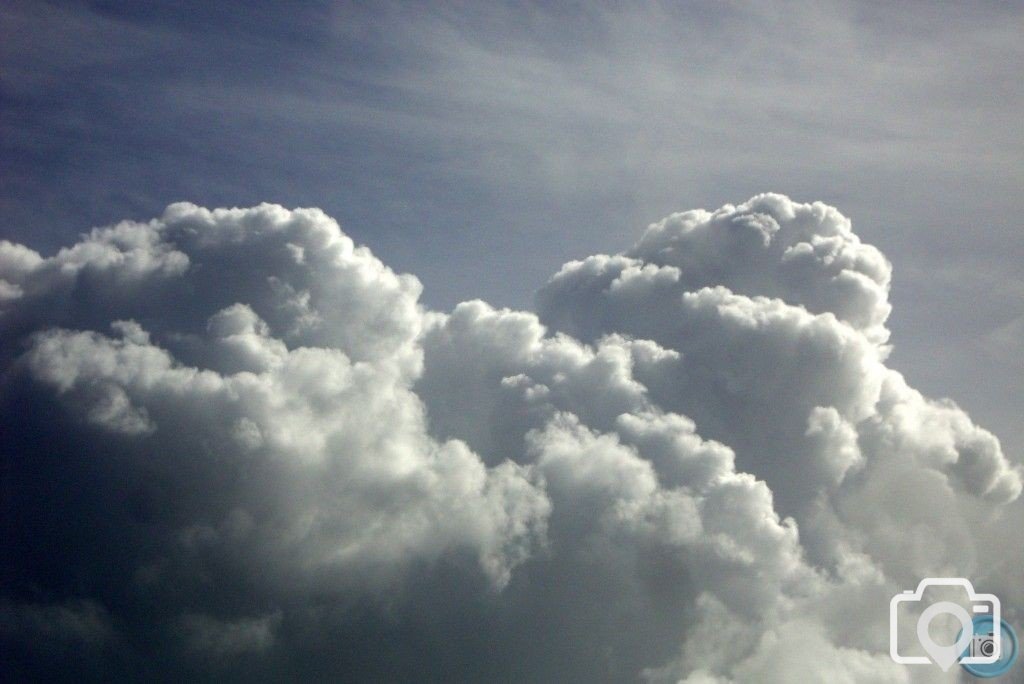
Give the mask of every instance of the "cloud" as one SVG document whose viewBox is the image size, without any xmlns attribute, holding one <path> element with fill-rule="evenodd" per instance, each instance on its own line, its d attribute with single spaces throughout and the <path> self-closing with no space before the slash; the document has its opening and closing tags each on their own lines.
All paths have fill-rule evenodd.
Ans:
<svg viewBox="0 0 1024 684">
<path fill-rule="evenodd" d="M 101 643 L 111 638 L 112 632 L 110 617 L 104 608 L 92 601 L 84 600 L 54 605 L 20 604 L 0 603 L 0 632 L 6 636 L 22 635 L 32 639 L 64 641 L 82 645 L 93 645 Z"/>
<path fill-rule="evenodd" d="M 273 644 L 273 632 L 282 617 L 279 612 L 266 616 L 243 619 L 232 622 L 223 622 L 201 614 L 186 614 L 181 617 L 181 627 L 190 649 L 208 653 L 215 656 L 231 656 L 253 651 L 263 651 Z"/>
<path fill-rule="evenodd" d="M 2 635 L 16 650 L 15 673 L 139 674 L 140 661 L 173 673 L 230 679 L 320 677 L 652 681 L 909 681 L 887 658 L 888 596 L 932 573 L 970 576 L 1011 602 L 1024 600 L 1015 582 L 1022 471 L 995 439 L 949 400 L 928 400 L 887 365 L 890 265 L 833 207 L 764 194 L 737 206 L 675 214 L 651 226 L 630 250 L 568 263 L 538 292 L 537 314 L 466 301 L 445 314 L 423 308 L 417 278 L 394 273 L 320 211 L 274 206 L 209 210 L 185 203 L 171 205 L 159 219 L 98 228 L 49 258 L 14 243 L 0 243 L 0 360 L 3 364 L 4 504 L 9 525 Z M 99 624 L 106 655 L 95 660 L 48 659 L 46 644 L 80 630 L 41 626 Z"/>
</svg>

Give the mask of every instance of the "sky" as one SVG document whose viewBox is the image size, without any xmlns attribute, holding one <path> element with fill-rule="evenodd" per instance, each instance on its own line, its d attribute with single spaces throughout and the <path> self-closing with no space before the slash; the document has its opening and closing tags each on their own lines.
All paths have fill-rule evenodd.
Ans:
<svg viewBox="0 0 1024 684">
<path fill-rule="evenodd" d="M 0 630 L 31 675 L 88 643 L 79 673 L 282 679 L 340 673 L 359 679 L 426 677 L 747 682 L 756 672 L 795 676 L 786 645 L 813 638 L 824 653 L 813 672 L 839 681 L 904 681 L 888 660 L 873 613 L 842 631 L 829 619 L 936 572 L 974 574 L 1021 603 L 1018 542 L 999 538 L 1019 521 L 1024 401 L 1024 160 L 1023 9 L 1018 3 L 391 3 L 13 2 L 0 9 L 0 336 L 5 424 L 4 524 L 10 546 L 0 606 Z M 702 629 L 719 629 L 740 647 L 735 655 L 696 646 Z"/>
</svg>

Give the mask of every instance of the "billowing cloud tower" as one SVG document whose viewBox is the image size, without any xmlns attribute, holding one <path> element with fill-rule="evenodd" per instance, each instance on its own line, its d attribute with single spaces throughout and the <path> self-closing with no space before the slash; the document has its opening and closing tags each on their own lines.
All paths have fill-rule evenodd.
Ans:
<svg viewBox="0 0 1024 684">
<path fill-rule="evenodd" d="M 182 202 L 157 219 L 98 228 L 49 258 L 9 241 L 0 243 L 0 338 L 4 545 L 0 632 L 13 674 L 77 673 L 94 679 L 171 672 L 223 679 L 334 677 L 404 680 L 906 682 L 913 673 L 888 657 L 888 598 L 928 575 L 968 576 L 1012 605 L 1023 606 L 1021 466 L 1004 455 L 997 440 L 950 401 L 926 399 L 887 365 L 890 265 L 835 208 L 767 194 L 737 206 L 675 214 L 650 226 L 631 250 L 568 263 L 538 291 L 536 313 L 511 311 L 470 300 L 445 313 L 424 310 L 416 277 L 394 273 L 320 211 L 274 206 L 208 210 Z"/>
</svg>

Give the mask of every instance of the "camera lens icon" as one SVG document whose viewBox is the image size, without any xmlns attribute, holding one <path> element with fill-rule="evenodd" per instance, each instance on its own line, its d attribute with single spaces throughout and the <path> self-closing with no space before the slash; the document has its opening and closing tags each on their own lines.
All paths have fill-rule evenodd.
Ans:
<svg viewBox="0 0 1024 684">
<path fill-rule="evenodd" d="M 997 654 L 995 641 L 991 634 L 984 636 L 975 634 L 971 642 L 969 653 L 970 656 L 979 657 L 990 657 Z"/>
<path fill-rule="evenodd" d="M 965 667 L 969 665 L 990 665 L 1000 661 L 1001 633 L 1000 601 L 994 594 L 976 594 L 971 583 L 965 578 L 926 578 L 920 582 L 916 590 L 904 592 L 893 597 L 890 603 L 890 655 L 895 662 L 902 664 L 936 664 L 944 671 L 948 671 L 953 665 L 959 663 Z M 928 656 L 910 655 L 900 652 L 899 643 L 900 628 L 899 609 L 904 604 L 911 606 L 918 604 L 924 607 L 917 621 L 915 633 L 918 643 Z M 971 612 L 958 603 L 950 601 L 938 601 L 929 605 L 924 599 L 924 592 L 930 587 L 949 587 L 962 589 L 966 596 Z M 942 616 L 945 622 L 952 618 L 961 627 L 953 643 L 939 643 L 931 637 L 931 623 Z M 974 627 L 978 618 L 989 618 L 991 627 L 988 631 Z M 972 613 L 979 614 L 972 620 Z"/>
<path fill-rule="evenodd" d="M 1001 620 L 1000 627 L 996 630 L 991 616 L 976 616 L 973 621 L 973 636 L 967 650 L 962 655 L 960 662 L 963 669 L 968 673 L 980 678 L 993 678 L 1004 674 L 1009 671 L 1016 661 L 1019 648 L 1018 639 L 1013 629 L 1005 620 Z M 982 663 L 969 663 L 968 658 L 979 658 L 990 659 L 993 655 L 997 656 L 994 662 Z M 1000 642 L 996 642 L 994 635 L 997 631 L 1000 635 Z"/>
</svg>

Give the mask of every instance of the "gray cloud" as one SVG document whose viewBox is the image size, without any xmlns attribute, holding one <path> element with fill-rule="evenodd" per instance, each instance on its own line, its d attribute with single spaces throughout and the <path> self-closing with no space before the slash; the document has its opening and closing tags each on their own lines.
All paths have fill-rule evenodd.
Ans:
<svg viewBox="0 0 1024 684">
<path fill-rule="evenodd" d="M 651 226 L 630 250 L 567 263 L 539 292 L 537 314 L 468 301 L 443 314 L 422 306 L 418 279 L 392 271 L 319 210 L 260 207 L 207 210 L 188 203 L 171 204 L 159 219 L 98 228 L 48 258 L 13 242 L 0 243 L 0 304 L 4 448 L 5 582 L 0 629 L 15 655 L 6 665 L 14 675 L 152 676 L 158 671 L 204 679 L 303 678 L 746 682 L 751 681 L 912 681 L 887 655 L 888 597 L 931 574 L 964 574 L 1013 605 L 1024 605 L 1019 579 L 1022 468 L 952 401 L 927 399 L 887 365 L 890 264 L 835 208 L 762 194 L 740 205 L 673 215 Z M 76 662 L 53 644 L 69 634 L 92 642 L 101 655 Z"/>
</svg>

